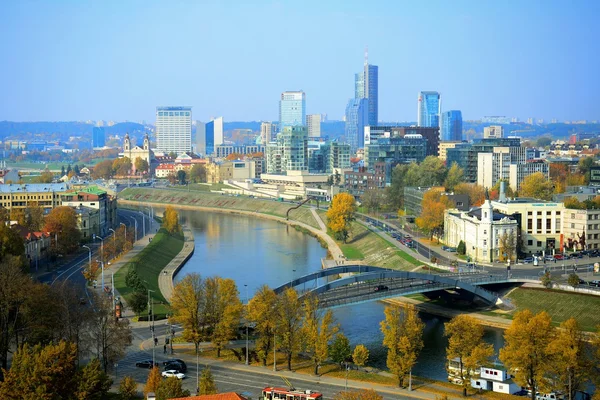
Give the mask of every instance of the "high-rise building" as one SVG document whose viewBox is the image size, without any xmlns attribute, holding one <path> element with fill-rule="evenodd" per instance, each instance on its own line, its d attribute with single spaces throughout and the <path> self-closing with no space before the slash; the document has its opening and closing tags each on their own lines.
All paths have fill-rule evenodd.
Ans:
<svg viewBox="0 0 600 400">
<path fill-rule="evenodd" d="M 205 127 L 204 137 L 199 142 L 198 154 L 199 153 L 204 156 L 211 155 L 215 155 L 215 147 L 223 143 L 223 118 L 219 117 L 214 119 L 206 124 Z"/>
<path fill-rule="evenodd" d="M 418 100 L 418 118 L 417 125 L 420 127 L 440 127 L 441 101 L 441 97 L 438 92 L 430 91 L 423 91 L 419 93 Z"/>
<path fill-rule="evenodd" d="M 102 127 L 94 127 L 93 129 L 92 142 L 92 148 L 101 148 L 105 146 L 105 129 Z"/>
<path fill-rule="evenodd" d="M 280 123 L 279 128 L 282 132 L 285 126 L 304 126 L 306 123 L 306 94 L 302 91 L 287 91 L 282 93 L 279 105 L 279 121 Z"/>
<path fill-rule="evenodd" d="M 289 171 L 308 171 L 308 138 L 307 131 L 305 126 L 284 126 L 282 130 L 278 135 L 275 142 L 269 143 L 266 148 L 267 173 L 272 174 L 280 174 Z"/>
<path fill-rule="evenodd" d="M 269 143 L 274 140 L 275 128 L 274 124 L 270 122 L 263 122 L 262 121 L 260 131 L 261 143 L 264 147 L 265 146 Z"/>
<path fill-rule="evenodd" d="M 191 151 L 192 147 L 191 139 L 192 133 L 192 116 L 191 107 L 179 107 L 157 107 L 156 112 L 156 137 L 158 150 L 168 153 L 173 152 L 179 154 Z"/>
<path fill-rule="evenodd" d="M 492 126 L 484 127 L 484 136 L 483 134 L 484 139 L 487 139 L 500 138 L 504 137 L 503 132 L 503 127 L 499 125 L 495 126 Z"/>
<path fill-rule="evenodd" d="M 309 138 L 320 137 L 321 135 L 321 122 L 322 114 L 311 114 L 306 116 L 306 121 L 308 136 Z"/>
<path fill-rule="evenodd" d="M 462 141 L 462 116 L 461 111 L 457 110 L 450 110 L 442 113 L 441 129 L 441 141 Z"/>
<path fill-rule="evenodd" d="M 363 72 L 355 74 L 355 99 L 360 99 L 364 98 L 368 99 L 368 119 L 367 124 L 371 126 L 376 126 L 378 122 L 378 66 L 372 65 L 368 63 L 367 55 L 365 55 L 365 60 Z"/>
<path fill-rule="evenodd" d="M 364 147 L 364 127 L 368 125 L 368 99 L 364 98 L 353 98 L 355 99 L 350 99 L 347 105 L 345 115 L 345 135 L 347 140 L 353 152 L 357 150 L 356 149 Z"/>
</svg>

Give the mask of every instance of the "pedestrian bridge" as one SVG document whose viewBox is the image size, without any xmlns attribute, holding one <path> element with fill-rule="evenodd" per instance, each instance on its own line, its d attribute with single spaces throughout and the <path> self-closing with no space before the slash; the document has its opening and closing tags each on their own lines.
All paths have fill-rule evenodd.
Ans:
<svg viewBox="0 0 600 400">
<path fill-rule="evenodd" d="M 474 300 L 478 300 L 490 305 L 497 305 L 501 302 L 497 293 L 487 290 L 483 286 L 492 284 L 513 283 L 539 282 L 539 277 L 509 277 L 505 274 L 501 275 L 487 274 L 479 272 L 471 273 L 433 274 L 418 272 L 401 271 L 365 265 L 346 265 L 326 269 L 300 277 L 274 289 L 276 294 L 282 293 L 285 289 L 293 287 L 303 296 L 310 293 L 316 295 L 319 299 L 319 304 L 324 308 L 333 308 L 351 304 L 355 304 L 420 293 L 424 293 L 444 290 L 469 294 Z"/>
</svg>

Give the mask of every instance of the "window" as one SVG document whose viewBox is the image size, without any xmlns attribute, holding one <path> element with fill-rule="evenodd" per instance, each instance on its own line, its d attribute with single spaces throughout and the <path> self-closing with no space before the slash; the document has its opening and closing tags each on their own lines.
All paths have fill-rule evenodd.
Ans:
<svg viewBox="0 0 600 400">
<path fill-rule="evenodd" d="M 483 233 L 485 236 L 487 234 L 487 230 L 484 230 Z"/>
<path fill-rule="evenodd" d="M 485 238 L 483 241 L 483 246 L 487 246 L 487 241 Z"/>
<path fill-rule="evenodd" d="M 528 240 L 527 243 L 528 246 L 532 246 L 533 244 L 533 240 Z"/>
<path fill-rule="evenodd" d="M 555 214 L 556 216 L 560 216 L 561 214 L 561 212 L 560 211 L 556 211 Z"/>
<path fill-rule="evenodd" d="M 546 218 L 546 228 L 547 232 L 550 232 L 551 230 L 551 220 L 550 218 Z"/>
<path fill-rule="evenodd" d="M 542 219 L 537 219 L 537 230 L 540 231 L 542 230 Z"/>
<path fill-rule="evenodd" d="M 527 215 L 531 216 L 533 214 L 532 211 L 528 211 Z"/>
<path fill-rule="evenodd" d="M 575 219 L 575 215 L 573 212 L 571 215 L 572 220 L 573 219 Z"/>
<path fill-rule="evenodd" d="M 533 221 L 532 219 L 528 219 L 527 227 L 528 231 L 531 231 L 533 228 Z"/>
</svg>

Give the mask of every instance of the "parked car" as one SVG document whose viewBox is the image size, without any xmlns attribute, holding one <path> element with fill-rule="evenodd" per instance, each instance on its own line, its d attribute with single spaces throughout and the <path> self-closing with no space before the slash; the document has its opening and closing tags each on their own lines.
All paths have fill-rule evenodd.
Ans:
<svg viewBox="0 0 600 400">
<path fill-rule="evenodd" d="M 596 287 L 600 287 L 600 280 L 591 280 L 593 281 L 589 281 L 589 285 L 592 286 Z"/>
<path fill-rule="evenodd" d="M 383 285 L 379 285 L 374 288 L 374 292 L 378 292 L 385 291 L 389 290 L 388 286 Z"/>
<path fill-rule="evenodd" d="M 561 254 L 555 254 L 554 257 L 554 259 L 559 260 L 563 260 L 564 258 L 565 257 Z"/>
<path fill-rule="evenodd" d="M 141 368 L 145 368 L 150 369 L 153 367 L 153 363 L 152 360 L 142 360 L 144 361 L 139 361 L 135 363 L 135 366 Z M 155 366 L 158 366 L 158 363 L 154 363 Z"/>
<path fill-rule="evenodd" d="M 444 246 L 441 248 L 445 251 L 453 253 L 457 251 L 456 248 L 452 247 Z"/>
<path fill-rule="evenodd" d="M 573 253 L 572 255 L 571 253 L 571 258 L 574 259 L 579 259 L 583 258 L 583 255 L 580 253 Z"/>
<path fill-rule="evenodd" d="M 524 259 L 523 258 L 523 263 L 527 264 L 532 263 L 533 263 L 534 260 L 533 257 L 528 257 Z"/>
<path fill-rule="evenodd" d="M 178 379 L 181 380 L 185 378 L 186 377 L 185 374 L 182 373 L 177 371 L 178 370 L 169 370 L 161 372 L 162 377 L 169 378 L 173 377 Z"/>
<path fill-rule="evenodd" d="M 544 258 L 545 261 L 554 261 L 554 257 L 551 255 L 546 255 Z"/>
</svg>

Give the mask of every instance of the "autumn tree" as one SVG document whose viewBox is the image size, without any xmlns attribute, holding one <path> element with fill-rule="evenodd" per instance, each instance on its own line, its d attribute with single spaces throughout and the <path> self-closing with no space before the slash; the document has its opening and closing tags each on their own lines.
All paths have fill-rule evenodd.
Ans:
<svg viewBox="0 0 600 400">
<path fill-rule="evenodd" d="M 216 385 L 210 368 L 206 367 L 201 373 L 198 391 L 200 395 L 205 395 L 216 394 L 218 393 Z"/>
<path fill-rule="evenodd" d="M 491 200 L 498 200 L 499 198 L 502 181 L 505 185 L 505 194 L 506 198 L 512 198 L 517 196 L 517 194 L 510 185 L 508 181 L 506 180 L 501 179 L 496 182 L 496 183 L 491 189 L 489 192 L 489 196 Z"/>
<path fill-rule="evenodd" d="M 574 288 L 575 288 L 580 285 L 580 280 L 579 276 L 575 273 L 571 273 L 568 277 L 567 283 Z"/>
<path fill-rule="evenodd" d="M 372 389 L 363 389 L 356 391 L 344 391 L 340 392 L 334 396 L 334 400 L 383 400 L 382 396 Z"/>
<path fill-rule="evenodd" d="M 196 352 L 197 353 L 199 349 L 199 344 L 206 338 L 205 327 L 204 312 L 206 301 L 204 294 L 205 283 L 199 274 L 194 273 L 185 276 L 182 280 L 175 285 L 171 299 L 171 308 L 173 312 L 172 321 L 183 326 L 183 332 L 182 337 L 188 342 L 194 343 Z"/>
<path fill-rule="evenodd" d="M 242 312 L 242 304 L 239 298 L 239 292 L 235 283 L 232 279 L 215 276 L 207 278 L 204 286 L 205 290 L 206 320 L 211 341 L 217 350 L 217 357 L 220 357 L 223 345 L 236 337 L 236 331 L 239 326 Z"/>
<path fill-rule="evenodd" d="M 206 166 L 202 164 L 194 164 L 190 170 L 189 175 L 191 181 L 197 183 L 205 183 L 207 179 L 207 175 Z"/>
<path fill-rule="evenodd" d="M 249 302 L 247 315 L 248 321 L 254 324 L 254 331 L 258 337 L 255 342 L 255 348 L 259 357 L 262 361 L 265 367 L 267 364 L 267 357 L 272 347 L 272 342 L 274 337 L 275 321 L 273 317 L 277 303 L 277 296 L 273 290 L 267 285 L 263 285 L 258 290 L 254 296 Z"/>
<path fill-rule="evenodd" d="M 78 386 L 76 394 L 76 398 L 79 400 L 99 400 L 104 399 L 111 386 L 112 382 L 106 373 L 102 371 L 100 363 L 98 359 L 94 357 L 81 371 L 78 378 Z"/>
<path fill-rule="evenodd" d="M 49 171 L 43 171 L 41 174 L 33 179 L 33 183 L 52 183 L 54 179 L 54 175 Z"/>
<path fill-rule="evenodd" d="M 456 374 L 462 383 L 463 389 L 463 396 L 467 396 L 467 390 L 471 385 L 471 379 L 476 372 L 493 356 L 494 352 L 493 345 L 484 343 L 483 338 L 484 330 L 480 323 L 475 319 L 465 314 L 462 314 L 455 317 L 449 322 L 445 323 L 445 334 L 448 338 L 448 346 L 446 352 L 446 356 L 448 361 L 458 360 L 459 367 Z"/>
<path fill-rule="evenodd" d="M 136 172 L 136 173 L 141 174 L 148 172 L 149 166 L 148 162 L 140 157 L 136 157 L 134 164 Z"/>
<path fill-rule="evenodd" d="M 5 257 L 11 256 L 20 258 L 23 262 L 25 252 L 25 248 L 24 243 L 22 239 L 19 235 L 17 231 L 12 229 L 6 224 L 0 222 L 0 262 L 2 262 Z"/>
<path fill-rule="evenodd" d="M 516 254 L 516 248 L 517 240 L 515 232 L 511 229 L 509 232 L 505 232 L 500 235 L 498 245 L 499 243 L 499 255 L 500 261 L 504 261 L 509 260 L 514 261 Z"/>
<path fill-rule="evenodd" d="M 551 200 L 554 190 L 554 186 L 553 182 L 549 181 L 545 175 L 541 172 L 536 172 L 524 178 L 519 189 L 519 193 L 521 197 L 527 197 L 544 200 Z"/>
<path fill-rule="evenodd" d="M 423 334 L 424 324 L 420 319 L 414 307 L 406 306 L 402 307 L 394 306 L 386 306 L 385 311 L 385 319 L 380 324 L 382 333 L 384 334 L 383 345 L 388 348 L 387 357 L 387 365 L 389 369 L 398 379 L 399 387 L 403 387 L 405 378 L 413 368 L 416 363 L 417 358 L 423 346 Z"/>
<path fill-rule="evenodd" d="M 544 379 L 549 370 L 551 362 L 551 355 L 548 350 L 549 345 L 553 338 L 554 334 L 550 316 L 544 311 L 534 315 L 527 309 L 516 313 L 510 326 L 504 333 L 505 346 L 500 350 L 499 357 L 519 385 L 530 387 L 533 400 L 541 385 L 545 384 Z"/>
<path fill-rule="evenodd" d="M 133 377 L 129 376 L 125 376 L 122 380 L 119 386 L 118 392 L 121 400 L 133 400 L 137 398 L 137 383 Z"/>
<path fill-rule="evenodd" d="M 92 178 L 97 179 L 110 179 L 113 174 L 113 168 L 112 170 L 113 160 L 106 160 L 100 162 L 94 166 L 91 172 Z"/>
<path fill-rule="evenodd" d="M 78 248 L 81 235 L 80 231 L 77 228 L 77 216 L 75 211 L 73 208 L 65 206 L 60 206 L 55 208 L 46 216 L 44 230 L 54 236 L 53 247 L 56 254 L 67 254 Z"/>
<path fill-rule="evenodd" d="M 301 326 L 302 322 L 302 306 L 297 293 L 293 288 L 288 288 L 282 294 L 278 296 L 278 303 L 276 317 L 276 330 L 278 337 L 278 342 L 282 351 L 286 354 L 287 366 L 291 372 L 291 363 L 293 355 L 297 353 L 301 348 L 302 340 Z"/>
<path fill-rule="evenodd" d="M 331 359 L 337 364 L 341 365 L 342 363 L 350 361 L 352 356 L 352 351 L 349 340 L 344 334 L 340 332 L 335 337 L 330 347 L 329 352 Z"/>
<path fill-rule="evenodd" d="M 352 355 L 352 359 L 355 365 L 359 366 L 360 367 L 364 367 L 366 364 L 368 360 L 369 356 L 369 351 L 364 345 L 360 344 L 355 347 L 355 348 Z"/>
<path fill-rule="evenodd" d="M 444 185 L 447 191 L 453 191 L 455 186 L 464 181 L 464 170 L 454 161 L 448 171 Z"/>
<path fill-rule="evenodd" d="M 303 306 L 304 308 L 304 314 L 303 331 L 305 339 L 305 349 L 311 357 L 314 365 L 314 374 L 319 375 L 319 367 L 328 357 L 329 342 L 339 330 L 339 326 L 334 323 L 333 313 L 329 310 L 324 312 L 319 309 L 318 298 L 314 295 L 305 297 Z"/>
<path fill-rule="evenodd" d="M 169 378 L 162 380 L 159 384 L 157 389 L 155 393 L 157 400 L 166 400 L 190 396 L 190 392 L 182 388 L 182 381 L 174 377 L 169 377 Z"/>
<path fill-rule="evenodd" d="M 33 231 L 40 231 L 44 224 L 44 208 L 40 206 L 37 202 L 33 202 L 25 209 L 26 217 L 26 224 L 27 228 Z"/>
<path fill-rule="evenodd" d="M 345 243 L 349 235 L 351 228 L 351 223 L 354 219 L 354 215 L 356 211 L 356 202 L 353 196 L 347 193 L 340 193 L 335 195 L 331 204 L 327 212 L 328 223 L 327 224 L 329 229 L 334 233 L 334 237 L 338 240 L 341 240 Z"/>
<path fill-rule="evenodd" d="M 444 221 L 444 214 L 445 210 L 455 207 L 453 203 L 447 196 L 443 194 L 443 189 L 429 189 L 424 195 L 422 202 L 422 211 L 420 216 L 416 218 L 416 223 L 418 227 L 428 233 L 431 239 L 436 234 L 440 235 L 443 231 Z"/>
<path fill-rule="evenodd" d="M 546 271 L 542 276 L 540 279 L 540 283 L 546 288 L 548 289 L 552 288 L 553 284 L 553 278 L 550 272 L 551 271 Z"/>
<path fill-rule="evenodd" d="M 180 228 L 178 218 L 178 214 L 176 210 L 171 206 L 167 206 L 164 211 L 163 218 L 162 226 L 171 234 L 178 232 Z"/>
<path fill-rule="evenodd" d="M 153 367 L 149 372 L 143 392 L 145 399 L 149 393 L 156 393 L 157 390 L 161 381 L 161 374 L 159 369 L 157 366 L 153 366 Z"/>
<path fill-rule="evenodd" d="M 479 185 L 470 183 L 460 183 L 454 186 L 454 194 L 465 194 L 469 196 L 469 201 L 471 206 L 480 206 L 484 203 L 485 199 L 485 188 Z"/>
<path fill-rule="evenodd" d="M 127 157 L 121 157 L 123 158 L 118 158 L 113 161 L 112 164 L 112 170 L 115 175 L 120 176 L 127 176 L 131 170 L 132 169 L 132 165 L 131 160 Z"/>
</svg>

